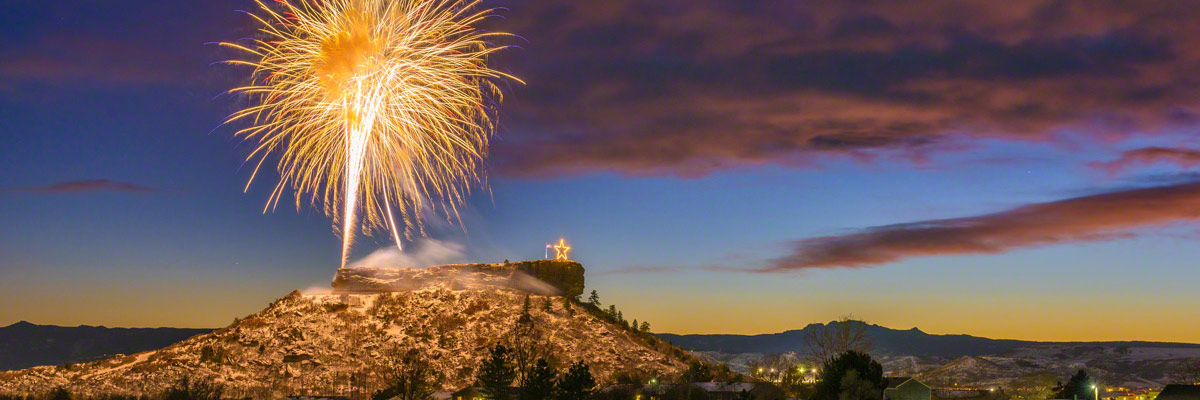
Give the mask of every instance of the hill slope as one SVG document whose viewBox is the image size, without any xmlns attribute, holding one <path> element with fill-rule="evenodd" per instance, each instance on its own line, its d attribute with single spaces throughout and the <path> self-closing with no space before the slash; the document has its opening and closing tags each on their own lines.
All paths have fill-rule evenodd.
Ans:
<svg viewBox="0 0 1200 400">
<path fill-rule="evenodd" d="M 867 336 L 872 344 L 870 353 L 882 363 L 887 374 L 899 376 L 918 376 L 927 383 L 946 386 L 975 386 L 984 387 L 1022 385 L 1027 381 L 1031 387 L 1064 379 L 1076 370 L 1086 367 L 1094 375 L 1106 382 L 1128 386 L 1155 386 L 1184 380 L 1182 364 L 1200 361 L 1200 344 L 1132 341 L 1122 342 L 1042 342 L 992 339 L 967 335 L 944 335 L 928 334 L 917 329 L 897 330 L 875 325 L 867 325 Z M 686 335 L 658 334 L 660 338 L 712 360 L 727 363 L 736 370 L 746 371 L 747 364 L 765 354 L 784 353 L 806 354 L 807 350 L 804 338 L 808 331 L 824 328 L 825 324 L 810 324 L 803 329 L 763 335 Z"/>
<path fill-rule="evenodd" d="M 46 366 L 0 373 L 0 393 L 36 393 L 61 385 L 81 394 L 155 394 L 185 376 L 215 381 L 227 387 L 229 395 L 260 398 L 299 394 L 348 394 L 355 388 L 369 392 L 381 388 L 380 375 L 387 367 L 385 359 L 394 352 L 417 350 L 446 376 L 445 389 L 470 385 L 478 365 L 492 345 L 513 338 L 526 293 L 498 288 L 459 290 L 438 288 L 386 294 L 301 295 L 296 291 L 230 326 L 161 349 L 71 366 Z M 533 296 L 532 330 L 547 343 L 547 351 L 561 363 L 585 360 L 599 381 L 604 382 L 615 372 L 629 369 L 669 375 L 684 369 L 688 355 L 658 340 L 639 335 L 591 315 L 576 305 L 572 314 L 563 309 L 562 298 L 554 296 L 550 312 L 540 310 L 544 296 Z"/>
<path fill-rule="evenodd" d="M 160 348 L 198 334 L 209 333 L 212 329 L 146 328 L 109 328 L 101 326 L 89 326 L 67 327 L 47 325 L 38 325 L 23 321 L 4 327 L 0 327 L 0 370 L 10 370 L 42 365 L 55 365 L 93 361 L 119 354 L 127 354 Z"/>
</svg>

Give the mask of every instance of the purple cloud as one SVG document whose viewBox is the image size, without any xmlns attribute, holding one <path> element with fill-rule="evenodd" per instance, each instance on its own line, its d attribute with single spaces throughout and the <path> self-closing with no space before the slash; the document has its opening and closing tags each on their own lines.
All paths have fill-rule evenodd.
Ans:
<svg viewBox="0 0 1200 400">
<path fill-rule="evenodd" d="M 3 191 L 28 193 L 37 194 L 71 194 L 95 192 L 118 192 L 140 194 L 159 193 L 163 190 L 129 183 L 114 181 L 106 179 L 95 179 L 93 180 L 86 180 L 62 182 L 48 185 L 5 188 Z"/>
</svg>

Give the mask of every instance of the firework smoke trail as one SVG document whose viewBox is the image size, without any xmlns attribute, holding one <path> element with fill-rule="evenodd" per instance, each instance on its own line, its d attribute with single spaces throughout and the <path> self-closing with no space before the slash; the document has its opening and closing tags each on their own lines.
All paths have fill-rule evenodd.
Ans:
<svg viewBox="0 0 1200 400">
<path fill-rule="evenodd" d="M 359 193 L 363 159 L 373 120 L 374 112 L 365 110 L 372 106 L 369 104 L 355 104 L 345 106 L 348 111 L 345 128 L 347 145 L 346 150 L 347 157 L 346 170 L 347 182 L 345 190 L 345 208 L 343 212 L 343 244 L 341 260 L 343 267 L 348 260 L 348 256 L 352 244 L 355 224 L 357 198 Z"/>
<path fill-rule="evenodd" d="M 260 24 L 260 37 L 247 44 L 221 43 L 247 53 L 249 59 L 228 62 L 252 67 L 251 84 L 230 91 L 248 96 L 251 105 L 231 115 L 226 122 L 245 121 L 250 125 L 235 134 L 257 144 L 247 159 L 257 161 L 246 190 L 268 157 L 277 157 L 280 177 L 263 211 L 274 209 L 285 191 L 293 192 L 298 210 L 306 198 L 341 225 L 343 267 L 346 262 L 356 234 L 388 230 L 399 248 L 401 237 L 394 213 L 403 217 L 405 237 L 423 233 L 424 207 L 461 222 L 457 211 L 474 184 L 483 184 L 482 165 L 494 126 L 495 105 L 502 99 L 494 80 L 519 79 L 487 67 L 488 56 L 504 47 L 491 45 L 488 39 L 507 34 L 479 32 L 474 26 L 491 15 L 491 10 L 468 12 L 479 3 L 456 0 L 277 0 L 270 5 L 258 2 L 259 12 L 251 14 Z"/>
</svg>

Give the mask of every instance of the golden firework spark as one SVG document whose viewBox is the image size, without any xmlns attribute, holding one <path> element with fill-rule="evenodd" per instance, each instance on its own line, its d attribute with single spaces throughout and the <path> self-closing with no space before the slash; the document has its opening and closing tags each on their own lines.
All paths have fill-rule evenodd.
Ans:
<svg viewBox="0 0 1200 400">
<path fill-rule="evenodd" d="M 286 190 L 292 190 L 299 210 L 305 199 L 342 225 L 342 266 L 346 263 L 356 229 L 368 235 L 388 230 L 400 247 L 400 233 L 394 215 L 401 215 L 405 236 L 411 240 L 414 232 L 424 235 L 424 208 L 431 208 L 461 223 L 458 209 L 474 184 L 484 183 L 482 168 L 501 95 L 493 80 L 517 78 L 487 67 L 487 58 L 505 47 L 490 45 L 490 38 L 507 34 L 482 32 L 474 27 L 494 10 L 473 12 L 479 1 L 439 0 L 278 0 L 271 6 L 258 1 L 260 12 L 251 14 L 260 24 L 260 37 L 248 44 L 220 43 L 245 52 L 249 59 L 228 62 L 252 67 L 251 84 L 230 91 L 249 96 L 249 106 L 231 115 L 226 122 L 245 121 L 250 124 L 235 135 L 257 144 L 246 160 L 257 161 L 246 190 L 270 155 L 277 156 L 280 178 L 263 211 L 273 210 Z"/>
</svg>

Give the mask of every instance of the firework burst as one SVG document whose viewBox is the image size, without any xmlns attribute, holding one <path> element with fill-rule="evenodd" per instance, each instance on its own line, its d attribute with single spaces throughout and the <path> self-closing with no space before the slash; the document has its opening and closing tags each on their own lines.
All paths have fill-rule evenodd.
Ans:
<svg viewBox="0 0 1200 400">
<path fill-rule="evenodd" d="M 259 1 L 259 12 L 250 14 L 260 23 L 260 38 L 246 44 L 221 43 L 247 53 L 249 59 L 228 62 L 252 67 L 251 84 L 230 91 L 249 96 L 250 104 L 227 119 L 249 123 L 235 135 L 257 144 L 247 159 L 256 165 L 246 186 L 247 190 L 266 160 L 276 158 L 280 177 L 263 211 L 274 209 L 285 192 L 292 192 L 299 210 L 306 200 L 341 225 L 343 267 L 347 260 L 356 230 L 368 235 L 389 231 L 399 247 L 402 233 L 407 239 L 424 234 L 424 220 L 427 208 L 461 224 L 458 209 L 473 186 L 485 183 L 482 169 L 495 123 L 495 106 L 502 98 L 494 81 L 517 78 L 487 67 L 487 57 L 505 47 L 490 45 L 491 37 L 507 34 L 479 32 L 474 26 L 491 15 L 493 10 L 473 11 L 479 3 L 448 0 L 277 0 L 272 6 Z"/>
</svg>

